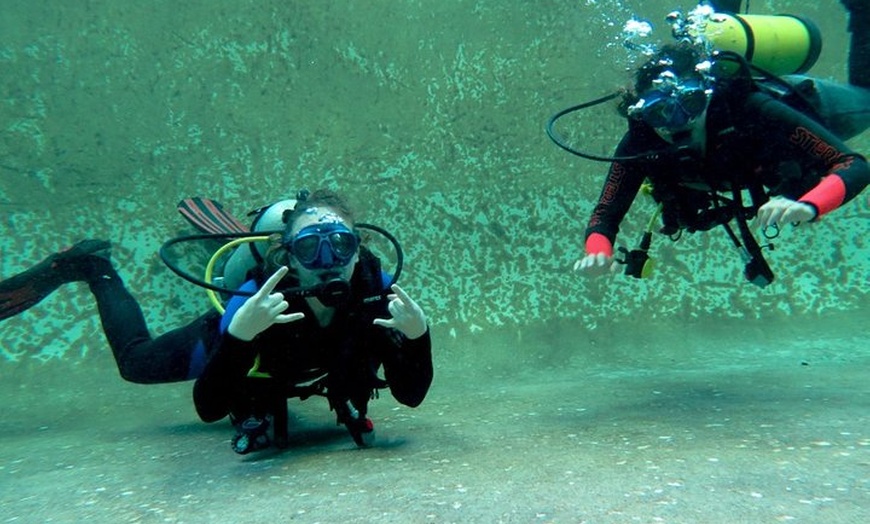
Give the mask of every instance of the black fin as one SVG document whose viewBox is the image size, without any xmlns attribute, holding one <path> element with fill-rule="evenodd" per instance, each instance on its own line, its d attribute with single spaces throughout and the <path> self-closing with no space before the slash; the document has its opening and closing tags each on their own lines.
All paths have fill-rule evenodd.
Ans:
<svg viewBox="0 0 870 524">
<path fill-rule="evenodd" d="M 108 241 L 87 239 L 79 242 L 69 249 L 53 254 L 31 268 L 0 282 L 0 320 L 12 317 L 34 306 L 53 292 L 62 284 L 75 281 L 87 281 L 93 272 L 93 257 L 100 257 L 108 260 L 108 255 L 111 245 Z"/>
</svg>

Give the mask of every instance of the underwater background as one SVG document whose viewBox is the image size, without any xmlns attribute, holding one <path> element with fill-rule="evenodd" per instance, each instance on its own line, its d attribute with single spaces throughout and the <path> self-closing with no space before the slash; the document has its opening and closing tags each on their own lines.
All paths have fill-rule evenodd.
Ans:
<svg viewBox="0 0 870 524">
<path fill-rule="evenodd" d="M 400 409 L 388 395 L 371 405 L 383 446 L 357 453 L 316 399 L 296 406 L 295 444 L 285 453 L 240 459 L 229 450 L 230 425 L 198 423 L 187 384 L 141 386 L 125 383 L 117 374 L 86 285 L 70 284 L 24 314 L 0 323 L 0 385 L 5 413 L 0 422 L 0 497 L 5 521 L 201 522 L 271 518 L 311 522 L 855 522 L 870 520 L 870 476 L 866 329 L 868 257 L 866 194 L 809 227 L 785 228 L 767 257 L 778 279 L 763 291 L 742 280 L 742 261 L 722 231 L 653 240 L 654 278 L 585 280 L 571 270 L 608 166 L 573 157 L 550 143 L 543 129 L 547 117 L 565 107 L 609 93 L 627 83 L 634 63 L 621 43 L 622 25 L 633 16 L 654 22 L 658 36 L 667 37 L 664 14 L 693 2 L 592 0 L 507 2 L 492 0 L 251 1 L 0 0 L 0 278 L 8 277 L 82 238 L 109 238 L 115 266 L 140 302 L 153 334 L 184 324 L 210 307 L 204 292 L 169 272 L 155 253 L 164 240 L 193 230 L 174 209 L 181 198 L 213 197 L 238 216 L 307 188 L 330 187 L 348 196 L 360 220 L 385 227 L 399 238 L 407 256 L 401 283 L 425 309 L 432 327 L 436 377 L 430 396 L 418 410 Z M 812 75 L 844 81 L 848 41 L 845 12 L 837 1 L 754 1 L 753 14 L 799 13 L 818 23 L 825 47 Z M 609 155 L 626 126 L 613 106 L 598 106 L 563 122 L 576 145 L 598 155 Z M 635 246 L 654 207 L 639 197 L 620 231 L 620 244 Z M 867 133 L 851 143 L 866 154 Z"/>
</svg>

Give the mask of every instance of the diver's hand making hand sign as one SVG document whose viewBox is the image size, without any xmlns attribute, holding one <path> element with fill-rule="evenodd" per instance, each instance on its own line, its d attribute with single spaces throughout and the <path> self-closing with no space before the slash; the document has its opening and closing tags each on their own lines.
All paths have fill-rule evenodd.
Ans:
<svg viewBox="0 0 870 524">
<path fill-rule="evenodd" d="M 278 269 L 263 285 L 256 293 L 247 299 L 234 315 L 227 329 L 231 335 L 241 340 L 250 341 L 260 333 L 276 323 L 288 323 L 304 318 L 304 314 L 300 312 L 283 314 L 289 305 L 282 294 L 273 292 L 277 285 L 287 273 L 289 269 L 285 266 Z"/>
<path fill-rule="evenodd" d="M 390 301 L 388 305 L 388 310 L 393 318 L 385 319 L 375 319 L 373 324 L 385 327 L 396 329 L 402 333 L 409 339 L 415 339 L 420 337 L 425 334 L 428 328 L 425 314 L 416 302 L 408 296 L 406 292 L 396 284 L 390 287 L 394 293 L 387 296 Z"/>
</svg>

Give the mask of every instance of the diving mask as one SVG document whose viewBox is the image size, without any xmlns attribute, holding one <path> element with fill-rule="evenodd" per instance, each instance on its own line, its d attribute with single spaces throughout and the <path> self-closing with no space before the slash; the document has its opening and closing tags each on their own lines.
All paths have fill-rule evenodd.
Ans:
<svg viewBox="0 0 870 524">
<path fill-rule="evenodd" d="M 690 79 L 679 82 L 660 82 L 657 86 L 643 94 L 638 102 L 629 108 L 629 115 L 638 117 L 652 127 L 658 129 L 682 129 L 701 116 L 707 107 L 711 93 L 701 80 Z"/>
<path fill-rule="evenodd" d="M 285 236 L 283 244 L 299 261 L 306 269 L 325 269 L 347 265 L 357 253 L 359 245 L 359 236 L 342 223 L 324 223 L 306 226 L 295 235 L 289 238 Z"/>
</svg>

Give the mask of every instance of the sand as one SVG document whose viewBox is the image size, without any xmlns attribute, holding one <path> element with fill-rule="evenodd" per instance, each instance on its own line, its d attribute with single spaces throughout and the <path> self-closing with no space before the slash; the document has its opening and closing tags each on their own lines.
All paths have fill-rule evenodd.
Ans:
<svg viewBox="0 0 870 524">
<path fill-rule="evenodd" d="M 95 355 L 73 365 L 59 363 L 7 365 L 0 386 L 5 400 L 0 435 L 0 497 L 4 522 L 279 522 L 488 523 L 502 522 L 607 523 L 870 522 L 870 431 L 866 380 L 870 354 L 862 340 L 859 315 L 840 314 L 807 322 L 721 324 L 715 329 L 699 322 L 680 329 L 655 328 L 592 334 L 579 330 L 572 339 L 563 327 L 561 353 L 536 343 L 534 331 L 523 333 L 525 345 L 507 344 L 504 335 L 482 333 L 465 341 L 448 340 L 436 329 L 437 377 L 427 401 L 417 410 L 400 407 L 386 392 L 370 406 L 378 437 L 374 448 L 359 450 L 331 416 L 324 400 L 291 401 L 291 447 L 239 457 L 230 450 L 231 427 L 225 422 L 208 425 L 198 422 L 190 401 L 190 384 L 146 386 L 125 383 L 115 374 L 108 355 Z"/>
</svg>

